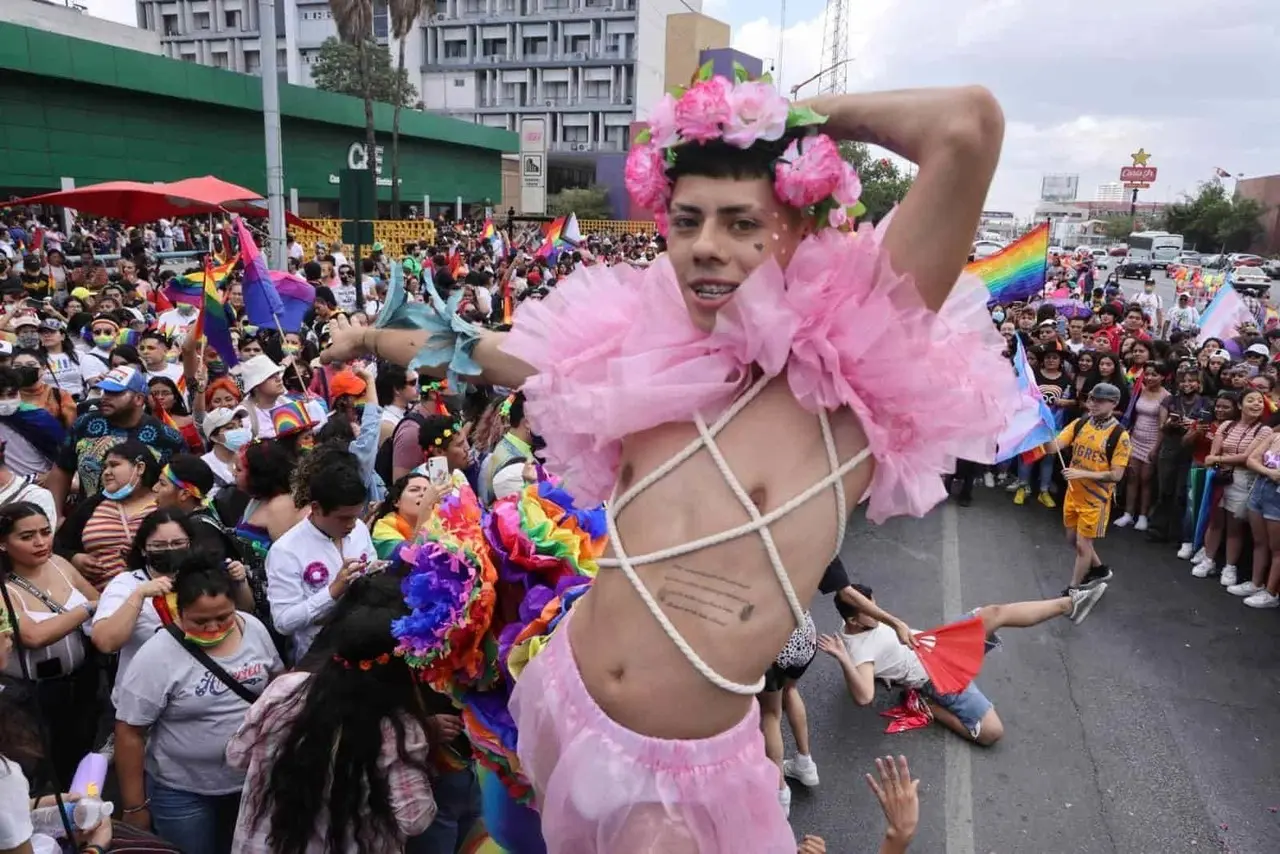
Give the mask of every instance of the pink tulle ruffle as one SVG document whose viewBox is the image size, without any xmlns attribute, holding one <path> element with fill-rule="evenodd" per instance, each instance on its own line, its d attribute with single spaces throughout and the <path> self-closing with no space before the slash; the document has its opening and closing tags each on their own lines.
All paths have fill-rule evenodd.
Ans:
<svg viewBox="0 0 1280 854">
<path fill-rule="evenodd" d="M 769 377 L 787 370 L 789 384 L 801 404 L 812 411 L 850 406 L 861 420 L 878 466 L 870 492 L 869 518 L 877 522 L 898 514 L 922 515 L 945 497 L 940 475 L 953 471 L 956 458 L 989 461 L 1009 404 L 1016 399 L 1015 380 L 1000 353 L 1004 344 L 986 312 L 986 290 L 976 279 L 962 278 L 939 313 L 927 309 L 912 282 L 891 269 L 881 244 L 887 221 L 852 235 L 827 229 L 803 241 L 784 273 L 772 260 L 753 272 L 719 315 L 713 332 L 701 332 L 691 323 L 670 261 L 665 256 L 642 272 L 626 266 L 584 268 L 560 283 L 546 300 L 522 305 L 502 349 L 538 370 L 525 386 L 531 423 L 547 442 L 548 463 L 584 505 L 608 498 L 614 484 L 623 437 L 666 423 L 689 420 L 698 411 L 710 422 L 748 386 L 754 363 Z"/>
</svg>

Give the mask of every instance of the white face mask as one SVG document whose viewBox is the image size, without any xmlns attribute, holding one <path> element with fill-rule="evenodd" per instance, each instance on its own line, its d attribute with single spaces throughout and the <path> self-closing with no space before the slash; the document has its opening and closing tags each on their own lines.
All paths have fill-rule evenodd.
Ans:
<svg viewBox="0 0 1280 854">
<path fill-rule="evenodd" d="M 20 399 L 7 399 L 5 400 L 0 400 L 0 416 L 11 416 L 16 413 L 21 403 Z"/>
</svg>

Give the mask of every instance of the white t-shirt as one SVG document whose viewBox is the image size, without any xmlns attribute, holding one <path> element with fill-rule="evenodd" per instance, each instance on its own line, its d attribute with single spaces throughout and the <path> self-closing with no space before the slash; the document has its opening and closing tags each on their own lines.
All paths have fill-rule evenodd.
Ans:
<svg viewBox="0 0 1280 854">
<path fill-rule="evenodd" d="M 162 376 L 168 378 L 176 384 L 182 379 L 184 371 L 181 365 L 170 363 L 166 363 L 161 369 L 155 371 L 148 369 L 144 370 L 145 376 L 148 382 L 153 378 Z"/>
<path fill-rule="evenodd" d="M 1149 325 L 1154 325 L 1162 305 L 1159 295 L 1153 292 L 1148 294 L 1145 291 L 1135 297 L 1134 302 L 1141 307 L 1148 321 Z"/>
<path fill-rule="evenodd" d="M 64 353 L 48 353 L 47 357 L 50 370 L 45 372 L 43 381 L 47 384 L 70 394 L 77 399 L 83 398 L 84 390 L 84 376 L 82 372 L 82 366 L 72 361 L 70 357 Z"/>
<path fill-rule="evenodd" d="M 198 311 L 192 311 L 188 314 L 184 314 L 175 307 L 162 313 L 157 317 L 157 326 L 160 331 L 171 339 L 180 334 L 184 334 L 194 324 L 198 317 Z"/>
<path fill-rule="evenodd" d="M 868 662 L 873 663 L 875 677 L 917 688 L 930 680 L 914 651 L 900 643 L 894 630 L 885 624 L 878 624 L 874 629 L 851 635 L 842 631 L 840 635 L 855 667 Z"/>
<path fill-rule="evenodd" d="M 18 501 L 32 502 L 42 509 L 49 520 L 52 528 L 56 529 L 58 524 L 58 517 L 51 491 L 32 482 L 25 475 L 16 477 L 6 485 L 0 488 L 0 506 Z M 8 456 L 5 462 L 9 462 Z"/>
<path fill-rule="evenodd" d="M 30 814 L 30 788 L 23 772 L 16 762 L 0 758 L 0 849 L 15 849 L 32 838 L 33 830 Z"/>
<path fill-rule="evenodd" d="M 228 465 L 218 458 L 214 451 L 210 451 L 200 457 L 211 469 L 216 479 L 228 485 L 235 483 L 235 474 Z"/>
<path fill-rule="evenodd" d="M 356 307 L 356 288 L 354 284 L 345 283 L 331 287 L 335 300 L 339 309 L 345 312 L 354 312 Z"/>
<path fill-rule="evenodd" d="M 107 357 L 92 351 L 80 353 L 80 371 L 85 384 L 94 381 L 109 372 Z"/>
<path fill-rule="evenodd" d="M 133 570 L 117 575 L 109 581 L 100 598 L 93 620 L 95 626 L 124 607 L 130 595 L 149 578 L 143 570 Z M 118 674 L 125 674 L 133 658 L 141 648 L 161 627 L 161 622 L 153 604 L 149 600 L 144 602 L 137 616 L 131 634 L 119 651 Z M 112 692 L 112 705 L 118 705 L 120 682 L 118 678 Z"/>
</svg>

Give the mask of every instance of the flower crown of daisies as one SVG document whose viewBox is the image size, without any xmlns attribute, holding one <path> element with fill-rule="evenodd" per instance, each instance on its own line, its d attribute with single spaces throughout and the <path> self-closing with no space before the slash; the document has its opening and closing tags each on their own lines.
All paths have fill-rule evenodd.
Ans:
<svg viewBox="0 0 1280 854">
<path fill-rule="evenodd" d="M 817 226 L 845 227 L 866 211 L 859 199 L 863 188 L 855 168 L 843 159 L 832 137 L 815 130 L 828 119 L 806 106 L 797 106 L 777 92 L 768 73 L 753 81 L 741 65 L 734 63 L 735 81 L 714 75 L 710 61 L 699 69 L 692 84 L 666 93 L 650 113 L 647 129 L 639 134 L 626 160 L 625 186 L 638 205 L 652 211 L 660 233 L 667 234 L 667 210 L 674 182 L 667 173 L 677 160 L 676 149 L 682 145 L 720 140 L 739 149 L 748 149 L 758 141 L 776 141 L 795 128 L 809 129 L 808 133 L 793 140 L 774 164 L 774 190 L 779 199 L 813 217 Z"/>
</svg>

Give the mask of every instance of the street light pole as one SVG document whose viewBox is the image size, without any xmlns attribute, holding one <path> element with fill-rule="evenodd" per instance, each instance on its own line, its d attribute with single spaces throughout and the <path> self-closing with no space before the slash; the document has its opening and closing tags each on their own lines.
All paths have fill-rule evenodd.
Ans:
<svg viewBox="0 0 1280 854">
<path fill-rule="evenodd" d="M 277 57 L 278 53 L 275 11 L 275 0 L 258 0 L 262 93 L 269 225 L 268 230 L 268 260 L 271 267 L 277 270 L 286 270 L 284 186 L 281 143 Z"/>
<path fill-rule="evenodd" d="M 851 57 L 843 60 L 827 68 L 822 69 L 805 80 L 791 87 L 790 90 L 791 99 L 795 101 L 798 90 L 802 88 L 827 73 L 835 70 L 846 64 L 853 62 L 855 58 Z"/>
</svg>

